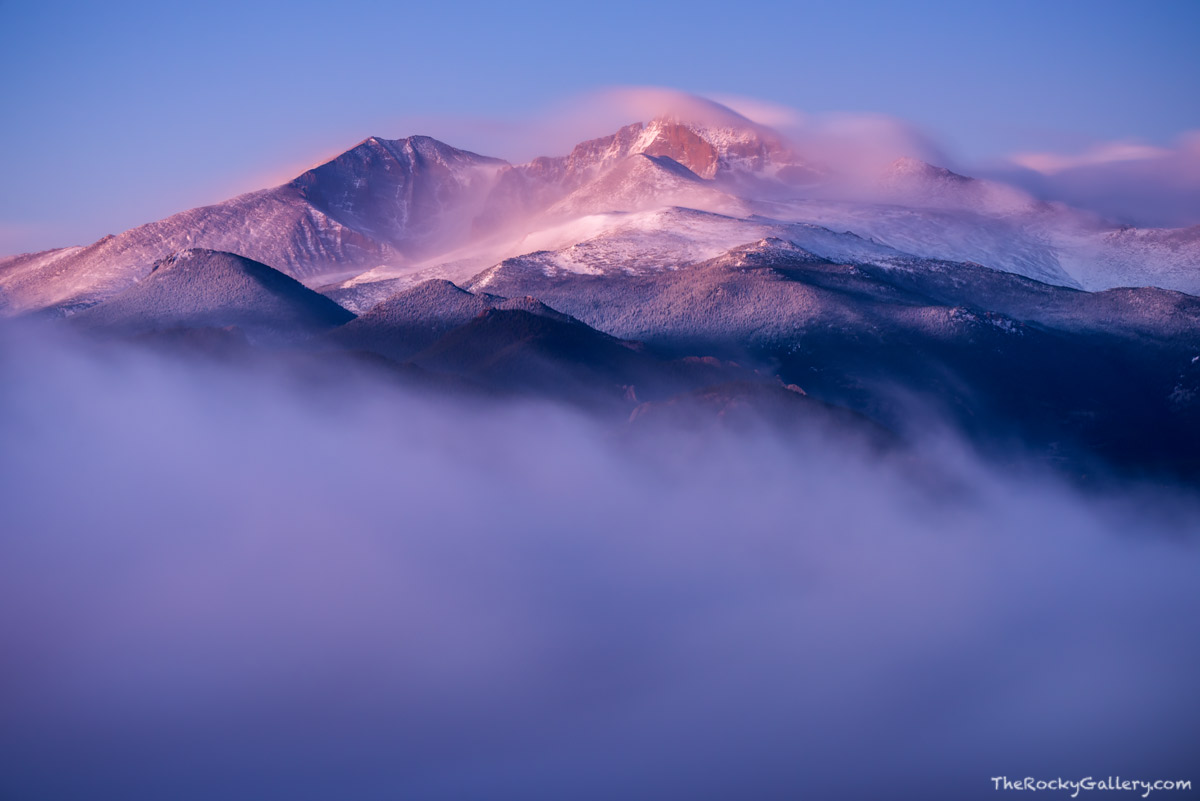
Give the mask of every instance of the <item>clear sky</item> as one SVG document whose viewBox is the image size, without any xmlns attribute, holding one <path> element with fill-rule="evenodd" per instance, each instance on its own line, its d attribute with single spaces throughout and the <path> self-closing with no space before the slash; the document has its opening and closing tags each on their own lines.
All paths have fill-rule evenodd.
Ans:
<svg viewBox="0 0 1200 801">
<path fill-rule="evenodd" d="M 0 253 L 82 243 L 179 210 L 271 184 L 370 135 L 458 134 L 453 144 L 508 158 L 528 157 L 508 138 L 507 152 L 489 149 L 488 131 L 549 111 L 587 92 L 609 86 L 665 86 L 705 95 L 744 95 L 812 112 L 865 111 L 898 116 L 929 132 L 964 164 L 1031 150 L 1070 152 L 1115 139 L 1165 145 L 1200 122 L 1200 1 L 930 0 L 926 2 L 624 2 L 312 2 L 73 2 L 0 0 Z"/>
</svg>

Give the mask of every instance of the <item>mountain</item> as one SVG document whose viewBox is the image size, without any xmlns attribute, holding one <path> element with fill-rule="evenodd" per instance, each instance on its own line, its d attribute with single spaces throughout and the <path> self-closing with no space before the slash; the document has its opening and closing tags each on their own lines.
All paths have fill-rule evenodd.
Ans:
<svg viewBox="0 0 1200 801">
<path fill-rule="evenodd" d="M 798 169 L 798 159 L 774 133 L 733 113 L 704 125 L 664 114 L 646 123 L 633 123 L 610 135 L 579 143 L 567 156 L 540 159 L 503 169 L 475 227 L 479 234 L 518 229 L 522 241 L 539 231 L 598 214 L 639 211 L 676 206 L 727 213 L 750 214 L 740 186 L 748 177 L 774 179 L 779 170 Z M 518 254 L 521 246 L 508 241 L 483 258 Z M 393 278 L 396 270 L 380 272 L 382 278 Z"/>
<path fill-rule="evenodd" d="M 473 293 L 446 281 L 432 280 L 393 295 L 353 321 L 327 334 L 325 341 L 347 351 L 373 354 L 416 366 L 429 373 L 454 376 L 493 391 L 539 395 L 582 403 L 632 407 L 640 399 L 661 398 L 714 383 L 728 381 L 773 381 L 734 364 L 708 359 L 663 357 L 635 341 L 610 336 L 527 295 L 509 298 L 487 293 Z"/>
<path fill-rule="evenodd" d="M 552 317 L 524 310 L 491 308 L 445 335 L 413 358 L 412 362 L 426 369 L 469 376 L 482 383 L 499 388 L 559 397 L 564 395 L 585 398 L 601 388 L 601 392 L 620 399 L 629 386 L 654 377 L 657 360 L 644 356 L 635 344 L 624 342 L 564 316 Z"/>
<path fill-rule="evenodd" d="M 447 280 L 434 279 L 396 293 L 347 324 L 330 333 L 328 339 L 342 348 L 371 352 L 399 361 L 406 360 L 435 342 L 451 330 L 466 324 L 488 310 L 515 310 L 565 321 L 571 319 L 531 298 L 508 299 L 494 295 L 465 291 Z"/>
<path fill-rule="evenodd" d="M 374 136 L 283 185 L 178 214 L 87 245 L 0 259 L 0 309 L 9 315 L 42 310 L 68 314 L 116 295 L 147 275 L 151 265 L 179 250 L 194 247 L 232 252 L 269 265 L 361 312 L 400 289 L 435 277 L 460 283 L 505 260 L 585 246 L 593 269 L 620 271 L 628 265 L 662 264 L 665 241 L 676 250 L 671 269 L 711 258 L 714 239 L 726 248 L 772 236 L 788 239 L 787 226 L 807 225 L 855 234 L 861 241 L 910 257 L 977 264 L 1062 286 L 1091 289 L 1150 284 L 1200 294 L 1200 237 L 1193 231 L 1130 231 L 1061 205 L 1042 203 L 1010 185 L 968 177 L 909 157 L 898 160 L 870 182 L 853 181 L 796 151 L 780 134 L 712 103 L 706 113 L 690 118 L 668 113 L 577 145 L 567 154 L 515 165 L 458 149 L 421 135 L 393 141 Z M 650 215 L 664 227 L 653 236 L 627 237 L 630 215 Z M 599 264 L 597 242 L 622 240 L 611 262 Z M 738 223 L 747 233 L 739 242 L 728 237 Z"/>
<path fill-rule="evenodd" d="M 780 239 L 764 239 L 679 270 L 601 274 L 549 269 L 517 260 L 484 273 L 466 288 L 501 294 L 531 294 L 598 329 L 623 338 L 639 340 L 665 354 L 709 354 L 760 367 L 826 401 L 855 409 L 900 430 L 905 425 L 907 398 L 923 398 L 976 437 L 998 441 L 1009 435 L 1052 454 L 1103 452 L 1115 462 L 1187 465 L 1200 470 L 1192 450 L 1200 446 L 1200 298 L 1157 288 L 1117 289 L 1094 293 L 1052 285 L 973 264 L 895 257 L 884 263 L 841 261 Z"/>
<path fill-rule="evenodd" d="M 65 315 L 76 328 L 124 333 L 175 330 L 180 341 L 230 342 L 239 335 L 196 332 L 237 326 L 253 342 L 307 342 L 331 359 L 361 359 L 400 374 L 433 376 L 489 392 L 532 393 L 627 411 L 637 405 L 740 380 L 802 386 L 812 399 L 849 408 L 901 431 L 912 399 L 921 398 L 978 441 L 1015 439 L 1057 459 L 1100 453 L 1112 462 L 1200 472 L 1200 228 L 1165 230 L 1124 228 L 1064 205 L 1041 202 L 1020 190 L 908 157 L 853 178 L 791 147 L 781 135 L 720 107 L 695 119 L 663 114 L 576 145 L 569 153 L 512 165 L 425 138 L 370 139 L 281 186 L 192 210 L 91 245 L 0 259 L 0 302 L 8 314 Z M 669 406 L 721 408 L 731 389 Z M 755 404 L 792 409 L 794 398 L 754 390 Z"/>
<path fill-rule="evenodd" d="M 532 298 L 521 298 L 499 304 L 449 332 L 411 359 L 412 363 L 429 372 L 456 376 L 494 391 L 570 402 L 587 408 L 615 410 L 627 414 L 640 401 L 666 398 L 712 384 L 724 382 L 772 383 L 775 379 L 758 375 L 735 364 L 712 359 L 666 358 L 649 350 L 640 342 L 615 338 L 557 312 Z"/>
<path fill-rule="evenodd" d="M 92 305 L 123 291 L 147 275 L 154 264 L 180 250 L 195 247 L 235 253 L 270 265 L 298 279 L 329 270 L 344 274 L 390 258 L 391 250 L 344 226 L 306 203 L 293 185 L 250 193 L 217 205 L 198 208 L 103 239 L 87 247 L 65 249 L 0 261 L 0 307 L 11 313 L 55 308 L 67 313 Z"/>
<path fill-rule="evenodd" d="M 938 208 L 971 211 L 999 216 L 1047 211 L 1052 208 L 1020 190 L 1003 184 L 965 176 L 911 157 L 896 160 L 879 180 L 883 198 L 891 203 L 917 208 Z"/>
<path fill-rule="evenodd" d="M 632 123 L 611 135 L 579 143 L 566 157 L 536 159 L 526 165 L 516 165 L 502 173 L 492 199 L 492 219 L 503 218 L 500 208 L 519 210 L 518 214 L 527 215 L 555 208 L 552 218 L 566 212 L 629 211 L 628 203 L 642 204 L 653 194 L 653 183 L 664 184 L 667 192 L 678 192 L 681 184 L 666 177 L 673 173 L 681 182 L 694 181 L 713 188 L 708 200 L 725 205 L 733 200 L 722 189 L 743 174 L 768 175 L 800 169 L 802 163 L 777 134 L 729 111 L 724 117 L 701 124 L 665 114 L 646 123 Z M 573 202 L 562 202 L 570 195 L 578 196 Z M 656 165 L 666 172 L 655 171 L 651 165 Z"/>
<path fill-rule="evenodd" d="M 507 166 L 507 162 L 456 149 L 428 137 L 414 136 L 399 141 L 371 137 L 349 151 L 297 177 L 290 184 L 308 204 L 347 228 L 385 245 L 406 258 L 416 258 L 431 250 L 435 252 L 469 233 L 500 170 Z"/>
<path fill-rule="evenodd" d="M 127 288 L 148 274 L 152 265 L 178 251 L 193 247 L 236 253 L 315 285 L 354 275 L 381 263 L 402 263 L 459 236 L 504 162 L 455 149 L 426 137 L 390 141 L 372 137 L 343 154 L 281 186 L 245 194 L 219 204 L 197 208 L 102 239 L 92 245 L 0 259 L 0 309 L 13 313 L 53 308 L 69 312 L 92 305 Z"/>
<path fill-rule="evenodd" d="M 1129 226 L 1103 232 L 1079 244 L 1075 258 L 1081 262 L 1078 272 L 1087 276 L 1086 286 L 1096 289 L 1150 285 L 1200 294 L 1196 289 L 1200 267 L 1200 224 L 1185 228 L 1173 229 L 1141 229 Z"/>
<path fill-rule="evenodd" d="M 668 157 L 638 153 L 622 160 L 594 180 L 585 184 L 547 209 L 546 214 L 550 220 L 568 220 L 589 215 L 611 212 L 633 212 L 670 206 L 748 213 L 748 208 L 736 198 L 723 192 L 684 165 Z"/>
<path fill-rule="evenodd" d="M 1150 244 L 1155 237 L 1177 241 L 1179 232 L 1154 232 L 1138 242 L 1115 241 L 1119 229 L 1089 214 L 1042 202 L 1011 186 L 965 176 L 912 158 L 900 159 L 868 186 L 838 187 L 837 177 L 804 160 L 754 127 L 716 129 L 664 119 L 631 125 L 610 136 L 580 144 L 568 157 L 537 160 L 502 170 L 484 214 L 494 238 L 466 244 L 420 265 L 382 266 L 328 290 L 351 308 L 364 308 L 406 285 L 436 276 L 463 282 L 480 269 L 512 259 L 583 248 L 594 251 L 596 241 L 621 239 L 631 216 L 657 215 L 662 230 L 623 243 L 618 257 L 604 264 L 589 256 L 591 269 L 620 271 L 634 265 L 663 262 L 661 242 L 669 240 L 676 251 L 672 267 L 693 263 L 691 256 L 719 237 L 727 248 L 766 236 L 787 236 L 778 226 L 808 225 L 857 234 L 861 240 L 911 257 L 973 263 L 1067 287 L 1098 289 L 1141 283 L 1200 293 L 1200 243 L 1187 242 L 1173 252 L 1169 266 L 1162 266 L 1162 248 Z M 737 242 L 724 239 L 730 220 L 739 221 L 748 234 Z"/>
<path fill-rule="evenodd" d="M 235 325 L 254 339 L 269 341 L 303 338 L 348 322 L 354 315 L 293 279 L 261 263 L 234 254 L 195 248 L 178 252 L 154 265 L 147 277 L 115 297 L 72 316 L 69 321 L 76 329 L 125 335 L 184 328 L 222 328 Z"/>
<path fill-rule="evenodd" d="M 812 237 L 800 242 L 772 237 L 734 248 L 684 269 L 601 273 L 560 268 L 553 260 L 557 254 L 510 260 L 467 282 L 466 289 L 509 295 L 532 294 L 604 332 L 669 346 L 676 342 L 737 343 L 759 346 L 789 345 L 816 332 L 837 331 L 860 338 L 897 324 L 941 335 L 938 320 L 963 334 L 978 323 L 1009 333 L 1055 330 L 1077 334 L 1096 334 L 1190 351 L 1200 345 L 1200 297 L 1149 287 L 1088 292 L 1049 284 L 971 264 L 922 259 L 896 254 L 857 259 L 854 235 L 838 235 L 823 229 L 811 229 Z"/>
</svg>

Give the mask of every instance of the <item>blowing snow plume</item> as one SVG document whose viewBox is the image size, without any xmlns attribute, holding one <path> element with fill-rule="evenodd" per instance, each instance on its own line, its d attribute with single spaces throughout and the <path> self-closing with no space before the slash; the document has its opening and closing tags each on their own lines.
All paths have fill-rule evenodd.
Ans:
<svg viewBox="0 0 1200 801">
<path fill-rule="evenodd" d="M 769 429 L 644 430 L 634 439 L 575 411 L 548 403 L 451 401 L 351 373 L 328 374 L 187 360 L 124 347 L 93 349 L 5 329 L 0 347 L 0 532 L 0 794 L 9 799 L 414 798 L 886 798 L 916 787 L 923 798 L 993 798 L 992 776 L 1192 778 L 1200 701 L 1192 670 L 1200 651 L 1190 625 L 1200 607 L 1195 498 L 1131 485 L 1098 499 L 1031 468 L 1000 472 L 932 432 L 917 456 L 874 456 L 826 429 L 783 441 Z"/>
</svg>

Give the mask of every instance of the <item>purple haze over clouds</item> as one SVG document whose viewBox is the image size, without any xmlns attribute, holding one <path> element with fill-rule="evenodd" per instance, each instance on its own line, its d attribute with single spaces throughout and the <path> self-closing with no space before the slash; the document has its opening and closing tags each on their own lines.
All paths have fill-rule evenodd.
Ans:
<svg viewBox="0 0 1200 801">
<path fill-rule="evenodd" d="M 633 446 L 572 411 L 538 404 L 489 408 L 428 399 L 363 379 L 332 386 L 277 370 L 192 365 L 131 350 L 90 351 L 8 327 L 0 335 L 0 614 L 0 792 L 6 799 L 263 798 L 765 799 L 891 797 L 898 787 L 920 787 L 921 798 L 992 798 L 991 776 L 1189 778 L 1200 730 L 1193 619 L 1200 603 L 1195 501 L 1142 487 L 1090 498 L 1033 469 L 999 472 L 930 430 L 927 452 L 955 481 L 914 483 L 911 462 L 880 460 L 819 436 L 797 451 L 768 435 L 722 438 L 670 433 Z"/>
</svg>

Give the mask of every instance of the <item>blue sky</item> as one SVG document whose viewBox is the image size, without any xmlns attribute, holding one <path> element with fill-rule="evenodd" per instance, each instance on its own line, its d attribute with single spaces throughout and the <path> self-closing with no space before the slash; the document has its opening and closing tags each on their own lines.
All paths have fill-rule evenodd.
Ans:
<svg viewBox="0 0 1200 801">
<path fill-rule="evenodd" d="M 0 160 L 0 250 L 7 252 L 85 242 L 167 214 L 274 182 L 369 135 L 455 134 L 454 144 L 510 158 L 527 157 L 511 140 L 488 135 L 519 119 L 539 117 L 590 91 L 610 86 L 664 86 L 705 95 L 745 95 L 811 112 L 875 112 L 901 117 L 933 135 L 962 164 L 1029 150 L 1073 152 L 1102 141 L 1131 139 L 1162 146 L 1200 122 L 1200 2 L 960 2 L 923 2 L 557 3 L 209 2 L 201 4 L 0 1 Z"/>
</svg>

